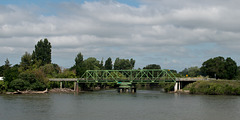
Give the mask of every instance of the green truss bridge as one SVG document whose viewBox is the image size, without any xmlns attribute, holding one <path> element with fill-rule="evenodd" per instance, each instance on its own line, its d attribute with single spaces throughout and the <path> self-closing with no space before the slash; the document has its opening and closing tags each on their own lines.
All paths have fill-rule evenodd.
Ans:
<svg viewBox="0 0 240 120">
<path fill-rule="evenodd" d="M 90 84 L 92 83 L 97 84 L 112 83 L 119 84 L 120 91 L 122 88 L 123 91 L 133 89 L 136 91 L 136 89 L 134 85 L 140 83 L 144 83 L 148 84 L 152 83 L 171 82 L 176 82 L 176 78 L 174 74 L 169 70 L 153 69 L 144 69 L 142 70 L 88 70 L 83 74 L 81 78 L 53 78 L 48 80 L 53 81 L 74 81 L 75 83 L 75 90 L 77 90 L 79 84 Z M 63 83 L 60 83 L 60 87 L 61 89 L 61 84 Z"/>
<path fill-rule="evenodd" d="M 87 70 L 78 81 L 80 83 L 117 83 L 122 82 L 141 83 L 150 83 L 169 82 L 175 82 L 176 80 L 176 78 L 172 72 L 168 70 L 149 69 L 145 69 L 143 70 Z"/>
</svg>

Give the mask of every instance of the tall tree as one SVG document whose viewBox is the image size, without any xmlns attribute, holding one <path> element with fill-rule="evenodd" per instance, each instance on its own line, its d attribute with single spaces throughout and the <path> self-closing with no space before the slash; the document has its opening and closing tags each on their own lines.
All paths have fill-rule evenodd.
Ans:
<svg viewBox="0 0 240 120">
<path fill-rule="evenodd" d="M 4 74 L 4 84 L 5 82 L 6 86 L 5 85 L 6 89 L 9 89 L 9 86 L 12 81 L 18 78 L 19 72 L 18 70 L 19 66 L 18 65 L 14 65 L 12 68 L 10 62 L 9 63 L 8 58 L 5 62 L 5 66 L 3 76 Z"/>
<path fill-rule="evenodd" d="M 236 75 L 237 77 L 237 70 L 238 68 L 236 62 L 229 57 L 226 59 L 225 67 L 227 74 L 227 79 L 231 79 L 235 78 Z"/>
<path fill-rule="evenodd" d="M 38 62 L 39 60 L 43 63 L 41 63 L 42 66 L 46 64 L 50 64 L 51 62 L 51 44 L 46 38 L 43 40 L 38 41 L 37 45 L 35 45 L 35 50 L 33 52 L 32 56 L 33 60 L 37 60 Z"/>
<path fill-rule="evenodd" d="M 202 73 L 206 74 L 204 75 L 209 75 L 209 77 L 215 78 L 219 79 L 217 78 L 224 79 L 230 79 L 234 78 L 237 74 L 237 67 L 236 62 L 231 59 L 232 58 L 227 58 L 227 59 L 226 61 L 223 57 L 219 56 L 220 57 L 216 57 L 212 59 L 212 58 L 208 60 L 203 63 L 201 68 L 200 68 Z"/>
<path fill-rule="evenodd" d="M 120 66 L 120 59 L 118 58 L 116 58 L 114 64 L 114 70 L 120 70 L 121 69 Z"/>
<path fill-rule="evenodd" d="M 28 52 L 24 52 L 26 53 L 21 57 L 21 60 L 20 65 L 23 70 L 25 70 L 29 69 L 32 63 L 32 58 L 31 54 L 28 53 Z"/>
<path fill-rule="evenodd" d="M 132 70 L 134 68 L 135 64 L 135 59 L 134 61 L 131 57 L 130 61 L 131 67 Z"/>
<path fill-rule="evenodd" d="M 99 65 L 99 67 L 102 71 L 104 69 L 103 62 L 103 57 Z"/>
<path fill-rule="evenodd" d="M 8 59 L 8 57 L 5 62 L 4 68 L 5 67 L 4 69 L 7 69 L 11 67 L 11 65 Z"/>
<path fill-rule="evenodd" d="M 84 65 L 87 71 L 88 70 L 97 70 L 101 69 L 101 65 L 99 61 L 95 58 L 93 57 L 89 57 L 88 59 L 84 60 Z"/>
<path fill-rule="evenodd" d="M 105 61 L 105 69 L 108 70 L 112 70 L 112 61 L 110 57 Z"/>
<path fill-rule="evenodd" d="M 76 74 L 77 77 L 81 77 L 84 73 L 86 69 L 85 68 L 83 59 L 83 55 L 80 53 L 82 52 L 78 53 L 78 54 L 75 59 Z"/>
</svg>

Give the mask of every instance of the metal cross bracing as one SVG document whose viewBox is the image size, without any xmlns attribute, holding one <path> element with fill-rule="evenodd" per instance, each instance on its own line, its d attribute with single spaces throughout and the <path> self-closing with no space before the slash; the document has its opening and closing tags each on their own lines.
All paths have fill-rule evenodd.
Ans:
<svg viewBox="0 0 240 120">
<path fill-rule="evenodd" d="M 145 69 L 141 70 L 87 70 L 78 81 L 78 83 L 117 83 L 121 82 L 140 83 L 151 83 L 170 82 L 176 82 L 176 78 L 174 74 L 169 70 L 153 69 Z"/>
</svg>

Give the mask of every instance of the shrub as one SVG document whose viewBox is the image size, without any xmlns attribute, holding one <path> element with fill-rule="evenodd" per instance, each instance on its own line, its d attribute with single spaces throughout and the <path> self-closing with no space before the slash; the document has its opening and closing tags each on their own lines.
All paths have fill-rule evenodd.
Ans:
<svg viewBox="0 0 240 120">
<path fill-rule="evenodd" d="M 46 86 L 45 84 L 38 81 L 34 83 L 29 87 L 33 90 L 40 90 L 38 91 L 45 90 L 47 88 L 47 84 Z"/>
<path fill-rule="evenodd" d="M 174 89 L 175 83 L 167 83 L 163 82 L 165 83 L 160 83 L 159 86 L 163 88 L 164 88 L 165 92 L 174 91 Z"/>
<path fill-rule="evenodd" d="M 13 80 L 10 84 L 10 89 L 17 90 L 27 90 L 28 89 L 30 84 L 28 84 L 30 83 L 21 79 L 17 79 Z"/>
<path fill-rule="evenodd" d="M 191 95 L 192 94 L 200 94 L 217 95 L 240 95 L 240 82 L 238 81 L 221 80 L 216 80 L 218 81 L 198 81 L 194 83 L 188 85 L 183 89 L 190 90 Z"/>
</svg>

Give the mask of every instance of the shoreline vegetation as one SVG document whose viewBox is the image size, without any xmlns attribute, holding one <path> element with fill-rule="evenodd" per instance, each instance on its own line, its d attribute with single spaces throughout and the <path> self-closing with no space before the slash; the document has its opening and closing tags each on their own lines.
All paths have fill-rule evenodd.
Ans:
<svg viewBox="0 0 240 120">
<path fill-rule="evenodd" d="M 174 84 L 172 83 L 161 83 L 160 85 L 163 89 L 164 87 L 164 91 L 170 93 L 190 94 L 196 94 L 213 95 L 240 95 L 240 81 L 238 80 L 201 80 L 203 81 L 199 81 L 192 83 L 191 83 L 187 85 L 182 89 L 175 92 L 174 91 Z"/>
<path fill-rule="evenodd" d="M 45 39 L 38 41 L 32 53 L 25 52 L 25 53 L 21 58 L 21 62 L 18 64 L 12 65 L 7 57 L 4 65 L 0 66 L 0 94 L 5 93 L 27 94 L 36 93 L 44 93 L 46 89 L 52 90 L 56 92 L 63 92 L 65 91 L 54 89 L 60 87 L 59 83 L 55 82 L 51 82 L 48 78 L 81 78 L 87 70 L 131 70 L 135 68 L 135 62 L 136 62 L 133 58 L 129 59 L 120 59 L 118 56 L 113 63 L 111 56 L 105 62 L 103 57 L 101 61 L 94 57 L 84 58 L 81 52 L 79 52 L 74 60 L 75 64 L 70 68 L 63 68 L 56 64 L 52 63 L 51 49 L 52 47 L 50 43 L 46 37 Z M 206 61 L 202 64 L 201 68 L 196 67 L 185 68 L 182 72 L 177 72 L 176 70 L 168 69 L 173 73 L 175 77 L 195 77 L 202 76 L 211 78 L 222 79 L 226 79 L 228 80 L 205 81 L 200 81 L 187 85 L 182 91 L 178 91 L 178 93 L 184 93 L 188 90 L 190 94 L 197 94 L 220 95 L 240 95 L 240 82 L 231 80 L 240 80 L 240 66 L 237 66 L 236 62 L 229 57 L 225 59 L 224 57 L 218 56 L 220 57 L 211 58 Z M 174 83 L 161 83 L 158 85 L 162 88 L 167 92 L 174 91 Z M 149 64 L 142 68 L 138 68 L 139 70 L 144 69 L 162 69 L 160 65 L 156 64 Z M 65 82 L 63 87 L 73 89 L 74 87 L 74 82 Z M 116 88 L 116 85 L 106 83 L 107 86 Z M 89 84 L 83 87 L 91 88 L 92 84 Z M 125 74 L 118 73 L 124 78 L 126 78 Z M 64 90 L 66 91 L 72 91 L 70 90 Z"/>
<path fill-rule="evenodd" d="M 236 80 L 208 80 L 206 81 L 198 81 L 187 85 L 187 86 L 183 88 L 183 92 L 185 90 L 189 90 L 189 93 L 192 94 L 197 94 L 214 95 L 240 95 L 240 81 Z"/>
<path fill-rule="evenodd" d="M 187 94 L 206 95 L 240 95 L 240 81 L 236 80 L 206 80 L 202 81 L 199 81 L 192 83 L 189 84 L 182 89 L 175 92 L 174 91 L 174 87 L 175 83 L 160 83 L 159 86 L 160 87 L 164 89 L 164 92 L 169 93 Z M 70 88 L 61 88 L 63 89 L 57 88 L 53 88 L 51 89 L 47 89 L 43 91 L 38 91 L 28 90 L 22 91 L 18 90 L 13 92 L 2 92 L 2 94 L 36 94 L 55 93 L 72 93 L 76 92 L 72 89 Z M 78 91 L 81 92 L 85 92 L 83 91 Z M 99 88 L 98 90 L 100 90 Z"/>
</svg>

